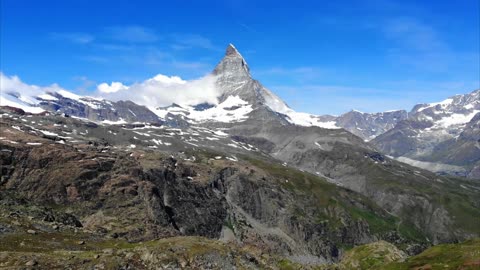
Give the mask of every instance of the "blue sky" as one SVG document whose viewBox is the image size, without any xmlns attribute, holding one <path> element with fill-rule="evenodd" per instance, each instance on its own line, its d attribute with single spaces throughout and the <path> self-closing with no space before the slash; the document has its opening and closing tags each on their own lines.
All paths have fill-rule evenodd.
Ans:
<svg viewBox="0 0 480 270">
<path fill-rule="evenodd" d="M 17 75 L 26 83 L 40 85 L 58 84 L 80 94 L 92 93 L 101 82 L 118 81 L 127 84 L 144 80 L 158 74 L 177 75 L 185 79 L 198 78 L 210 72 L 221 58 L 228 43 L 233 43 L 247 60 L 254 77 L 280 96 L 294 109 L 317 114 L 339 114 L 353 108 L 369 112 L 403 108 L 410 109 L 414 104 L 438 101 L 455 94 L 470 92 L 480 87 L 479 0 L 440 1 L 419 0 L 281 1 L 93 1 L 86 0 L 52 1 L 1 0 L 0 71 L 7 75 Z"/>
</svg>

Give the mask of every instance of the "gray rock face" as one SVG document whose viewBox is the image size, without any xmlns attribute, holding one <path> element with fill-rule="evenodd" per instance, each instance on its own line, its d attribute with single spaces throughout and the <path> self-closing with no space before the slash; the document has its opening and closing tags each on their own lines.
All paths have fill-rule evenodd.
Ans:
<svg viewBox="0 0 480 270">
<path fill-rule="evenodd" d="M 399 122 L 406 119 L 408 114 L 405 110 L 397 110 L 399 111 L 394 111 L 375 113 L 365 113 L 357 111 L 351 111 L 347 113 L 343 114 L 335 119 L 336 125 L 345 129 L 367 141 L 372 139 L 382 134 L 391 129 Z"/>
<path fill-rule="evenodd" d="M 157 221 L 166 219 L 167 223 L 162 224 L 170 225 L 177 230 L 183 235 L 198 235 L 213 238 L 218 238 L 227 214 L 225 199 L 220 196 L 209 187 L 188 181 L 187 177 L 182 178 L 174 172 L 177 160 L 171 158 L 167 160 L 167 170 L 163 171 L 151 171 L 150 177 L 155 186 L 148 194 L 148 206 L 152 221 Z"/>
<path fill-rule="evenodd" d="M 230 208 L 229 220 L 236 224 L 235 229 L 237 237 L 250 239 L 257 242 L 262 242 L 268 245 L 272 252 L 292 255 L 294 259 L 303 263 L 324 263 L 336 260 L 340 254 L 340 248 L 333 243 L 348 243 L 354 245 L 370 242 L 374 239 L 367 223 L 362 220 L 353 220 L 349 213 L 343 208 L 333 206 L 320 212 L 314 206 L 317 202 L 309 196 L 299 196 L 279 188 L 266 179 L 258 179 L 253 175 L 234 174 L 228 177 L 218 179 L 225 188 L 226 197 Z M 343 220 L 342 228 L 333 228 L 328 223 L 329 216 L 334 216 Z M 324 216 L 324 221 L 314 221 L 320 216 Z"/>
<path fill-rule="evenodd" d="M 82 154 L 69 147 L 46 146 L 32 151 L 27 148 L 11 148 L 6 159 L 16 164 L 14 169 L 9 171 L 7 179 L 1 186 L 2 190 L 15 190 L 15 193 L 37 203 L 50 203 L 73 207 L 76 215 L 85 218 L 85 225 L 91 229 L 105 230 L 105 218 L 98 217 L 100 212 L 102 217 L 106 214 L 116 215 L 115 219 L 122 218 L 121 223 L 128 224 L 148 224 L 140 232 L 130 228 L 124 231 L 121 227 L 112 231 L 134 241 L 150 239 L 162 235 L 196 235 L 214 238 L 218 238 L 227 213 L 225 199 L 207 186 L 190 181 L 187 176 L 178 175 L 175 171 L 177 161 L 172 158 L 167 159 L 156 169 L 145 171 L 134 160 L 124 156 L 98 155 L 93 152 Z M 71 215 L 57 215 L 49 214 L 45 217 L 46 221 L 83 226 Z M 112 210 L 123 204 L 120 212 Z M 96 157 L 100 162 L 87 162 Z M 88 207 L 75 208 L 83 204 L 88 204 Z"/>
<path fill-rule="evenodd" d="M 245 60 L 233 45 L 231 43 L 227 48 L 225 56 L 217 65 L 213 71 L 212 74 L 217 77 L 217 87 L 223 92 L 219 99 L 220 102 L 224 101 L 228 96 L 238 96 L 244 100 L 251 102 L 255 104 L 257 100 L 260 96 L 258 92 L 259 86 L 255 83 L 250 74 L 249 68 Z"/>
</svg>

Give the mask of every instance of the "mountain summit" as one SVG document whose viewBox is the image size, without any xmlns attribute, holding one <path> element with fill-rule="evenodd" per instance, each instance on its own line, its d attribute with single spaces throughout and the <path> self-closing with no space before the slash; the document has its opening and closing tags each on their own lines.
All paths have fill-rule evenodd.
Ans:
<svg viewBox="0 0 480 270">
<path fill-rule="evenodd" d="M 247 77 L 251 77 L 249 68 L 245 60 L 233 44 L 229 44 L 226 49 L 226 52 L 224 57 L 219 63 L 216 67 L 213 72 L 214 75 L 220 75 L 226 73 L 230 75 L 234 75 L 238 78 Z"/>
<path fill-rule="evenodd" d="M 236 97 L 252 106 L 253 110 L 258 109 L 262 111 L 267 111 L 269 115 L 282 121 L 286 121 L 290 123 L 305 126 L 317 126 L 329 128 L 335 128 L 335 125 L 330 122 L 322 122 L 320 118 L 316 116 L 304 113 L 298 113 L 291 109 L 282 99 L 266 88 L 258 81 L 252 78 L 248 64 L 241 54 L 233 44 L 228 44 L 225 55 L 212 72 L 212 75 L 216 76 L 216 86 L 221 92 L 219 99 L 220 104 L 224 102 L 229 98 Z M 255 113 L 251 112 L 249 117 L 255 117 Z M 266 115 L 262 113 L 262 119 Z"/>
<path fill-rule="evenodd" d="M 245 60 L 236 48 L 232 44 L 228 44 L 225 55 L 221 61 L 217 65 L 213 71 L 212 74 L 217 77 L 217 87 L 222 90 L 222 94 L 219 98 L 221 103 L 229 97 L 227 96 L 237 95 L 241 98 L 252 103 L 256 103 L 256 99 L 255 88 L 258 88 L 258 85 L 253 85 L 253 80 L 250 73 L 250 70 Z"/>
<path fill-rule="evenodd" d="M 242 57 L 238 50 L 236 48 L 231 42 L 227 47 L 226 52 L 226 56 L 231 56 L 233 55 Z"/>
<path fill-rule="evenodd" d="M 202 104 L 194 106 L 185 105 L 182 110 L 165 108 L 159 108 L 154 112 L 162 117 L 170 113 L 184 118 L 191 123 L 198 124 L 207 122 L 214 123 L 229 123 L 242 122 L 248 120 L 259 120 L 266 121 L 267 119 L 281 122 L 286 124 L 289 123 L 307 126 L 315 125 L 320 126 L 319 118 L 310 114 L 298 113 L 289 108 L 287 104 L 251 76 L 249 68 L 246 61 L 234 45 L 229 44 L 226 49 L 225 55 L 210 74 L 214 76 L 215 86 L 218 91 L 217 103 L 208 105 Z"/>
</svg>

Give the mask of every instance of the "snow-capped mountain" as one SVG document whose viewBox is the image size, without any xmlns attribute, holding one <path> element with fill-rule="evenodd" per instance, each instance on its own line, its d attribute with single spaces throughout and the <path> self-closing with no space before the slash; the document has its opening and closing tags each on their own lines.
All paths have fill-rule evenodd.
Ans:
<svg viewBox="0 0 480 270">
<path fill-rule="evenodd" d="M 202 104 L 194 106 L 188 105 L 170 106 L 166 108 L 157 108 L 154 112 L 161 117 L 163 117 L 168 114 L 180 115 L 195 123 L 216 122 L 230 123 L 235 122 L 244 121 L 250 117 L 254 117 L 255 113 L 251 114 L 255 110 L 263 109 L 270 110 L 276 117 L 289 123 L 304 126 L 317 126 L 325 128 L 338 128 L 333 121 L 326 121 L 321 117 L 305 113 L 297 112 L 288 107 L 288 105 L 272 92 L 266 88 L 258 81 L 252 78 L 249 67 L 246 61 L 243 57 L 233 45 L 229 44 L 224 57 L 213 70 L 212 75 L 216 77 L 216 86 L 219 90 L 218 104 L 214 105 L 208 104 Z"/>
<path fill-rule="evenodd" d="M 262 85 L 259 81 L 252 78 L 247 62 L 231 43 L 227 48 L 225 55 L 212 72 L 211 76 L 215 78 L 215 87 L 218 93 L 217 100 L 214 104 L 206 103 L 197 104 L 185 103 L 175 104 L 165 107 L 146 107 L 128 101 L 120 101 L 114 102 L 101 98 L 80 96 L 65 90 L 57 86 L 44 90 L 37 87 L 27 92 L 12 88 L 2 92 L 1 99 L 1 105 L 19 108 L 29 113 L 39 113 L 45 111 L 67 114 L 95 121 L 102 121 L 122 123 L 127 122 L 150 122 L 169 121 L 176 125 L 212 123 L 232 123 L 244 121 L 251 117 L 258 117 L 260 111 L 267 111 L 268 116 L 287 123 L 303 126 L 316 126 L 326 128 L 338 128 L 334 122 L 324 117 L 294 111 L 280 98 Z M 124 86 L 123 91 L 129 91 L 129 87 Z M 263 112 L 261 117 L 267 117 Z"/>
<path fill-rule="evenodd" d="M 130 101 L 123 101 L 113 102 L 103 99 L 92 97 L 80 96 L 62 89 L 49 90 L 51 91 L 27 94 L 12 90 L 10 91 L 2 91 L 0 103 L 3 106 L 7 106 L 21 109 L 26 112 L 35 114 L 44 112 L 61 113 L 100 122 L 111 123 L 143 122 L 156 123 L 160 123 L 162 120 L 147 108 L 136 104 Z"/>
<path fill-rule="evenodd" d="M 439 172 L 446 172 L 467 175 L 475 164 L 480 160 L 480 152 L 477 153 L 477 145 L 480 138 L 477 124 L 480 111 L 480 89 L 467 94 L 453 96 L 441 102 L 428 104 L 419 104 L 414 107 L 406 120 L 400 122 L 392 129 L 374 139 L 372 143 L 383 152 L 394 157 L 402 157 L 403 161 Z M 449 145 L 458 144 L 471 145 L 470 150 L 463 147 L 455 149 L 463 149 L 459 155 L 444 151 L 450 149 Z M 472 151 L 477 154 L 464 154 Z M 470 156 L 465 158 L 459 156 Z"/>
</svg>

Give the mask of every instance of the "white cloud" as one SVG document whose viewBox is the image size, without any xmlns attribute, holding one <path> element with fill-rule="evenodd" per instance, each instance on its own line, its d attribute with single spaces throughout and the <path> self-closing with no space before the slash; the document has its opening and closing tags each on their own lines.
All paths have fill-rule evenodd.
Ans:
<svg viewBox="0 0 480 270">
<path fill-rule="evenodd" d="M 21 80 L 18 76 L 8 76 L 0 72 L 0 106 L 9 106 L 19 108 L 27 112 L 34 113 L 39 113 L 43 111 L 40 107 L 35 106 L 39 101 L 35 98 L 38 96 L 42 96 L 44 98 L 55 98 L 45 94 L 46 91 L 51 92 L 60 91 L 64 90 L 56 84 L 44 87 L 34 85 L 30 85 L 23 82 Z"/>
<path fill-rule="evenodd" d="M 30 85 L 25 83 L 17 76 L 9 76 L 5 75 L 0 71 L 0 90 L 1 94 L 9 94 L 11 93 L 16 94 L 20 94 L 23 96 L 36 96 L 45 93 L 46 91 L 53 92 L 58 91 L 63 89 L 56 84 L 53 84 L 49 86 L 43 87 L 35 85 Z"/>
<path fill-rule="evenodd" d="M 195 80 L 184 80 L 177 76 L 168 76 L 159 74 L 154 77 L 145 81 L 127 86 L 119 82 L 112 82 L 111 84 L 103 83 L 97 86 L 97 94 L 103 98 L 114 101 L 123 100 L 130 100 L 138 104 L 144 105 L 151 108 L 154 108 L 171 105 L 173 103 L 184 105 L 194 105 L 206 102 L 213 104 L 217 104 L 217 98 L 220 94 L 215 85 L 215 77 L 209 75 Z"/>
<path fill-rule="evenodd" d="M 104 83 L 97 85 L 97 91 L 93 95 L 113 101 L 124 100 L 130 100 L 138 104 L 153 108 L 171 105 L 173 102 L 182 105 L 194 105 L 206 102 L 213 104 L 217 104 L 217 97 L 221 95 L 215 86 L 216 78 L 210 75 L 194 80 L 184 80 L 177 76 L 168 76 L 159 74 L 142 82 L 126 85 L 120 82 Z M 48 86 L 41 86 L 26 84 L 18 76 L 8 76 L 0 72 L 0 96 L 4 103 L 8 100 L 17 102 L 26 102 L 26 104 L 34 104 L 38 103 L 35 97 L 45 94 L 47 92 L 70 93 L 56 84 Z M 13 96 L 21 97 L 19 101 Z M 14 93 L 14 96 L 9 95 Z"/>
<path fill-rule="evenodd" d="M 126 90 L 129 88 L 120 82 L 112 82 L 110 85 L 106 83 L 101 83 L 101 84 L 97 86 L 98 91 L 99 91 L 102 93 L 112 93 L 117 92 L 121 90 Z"/>
</svg>

